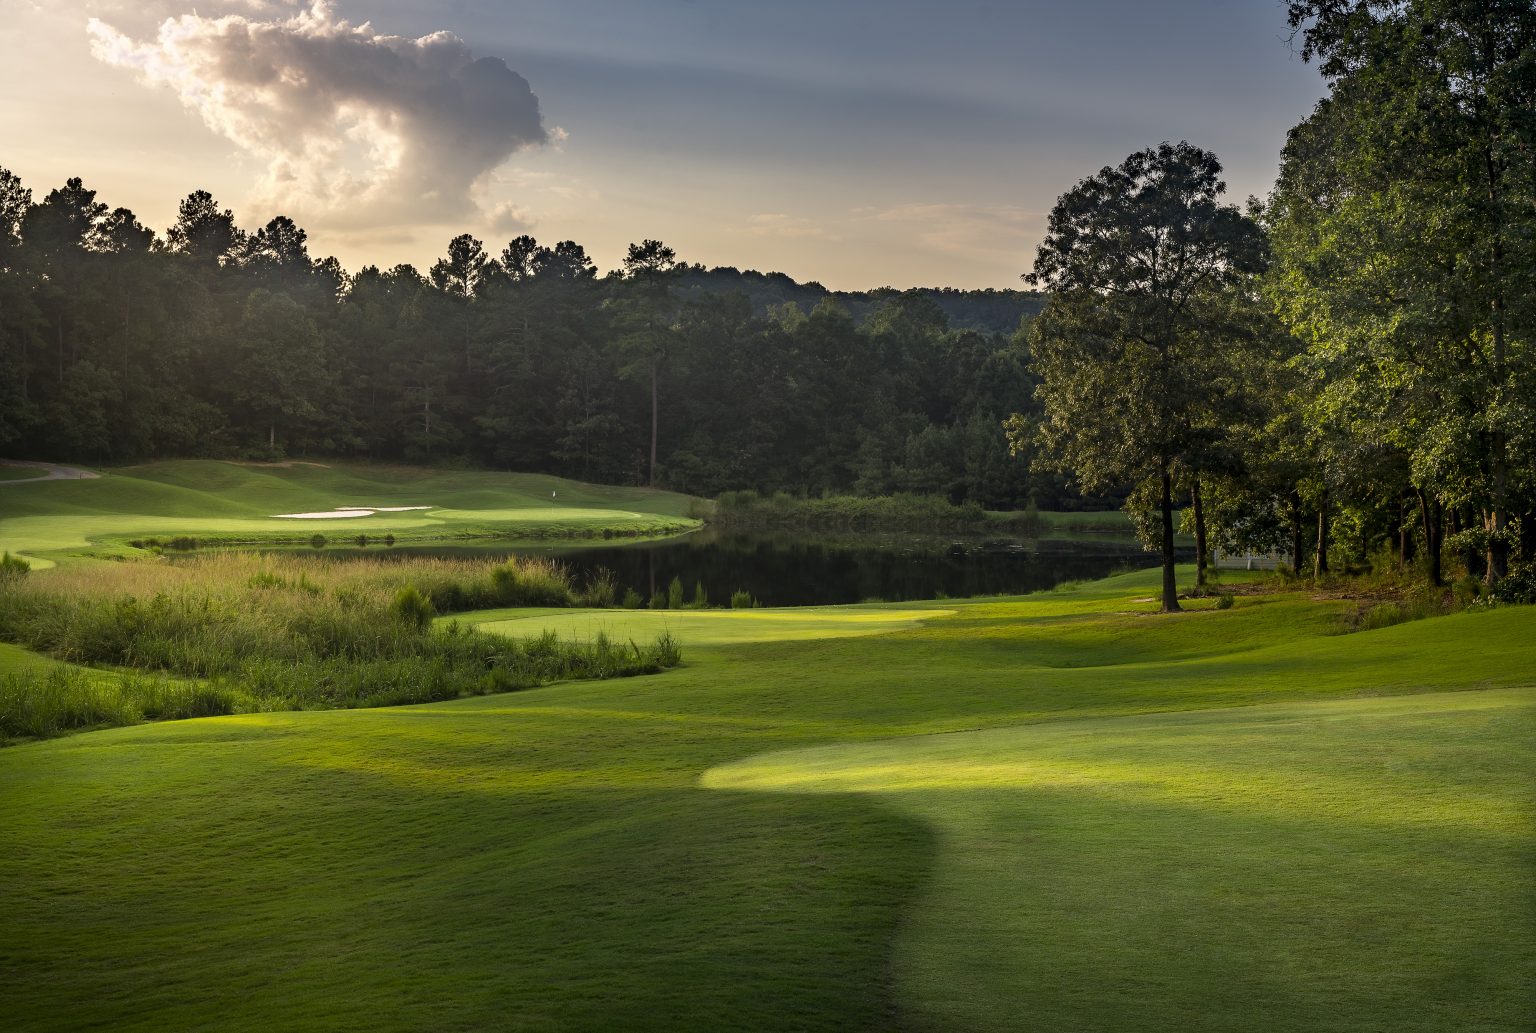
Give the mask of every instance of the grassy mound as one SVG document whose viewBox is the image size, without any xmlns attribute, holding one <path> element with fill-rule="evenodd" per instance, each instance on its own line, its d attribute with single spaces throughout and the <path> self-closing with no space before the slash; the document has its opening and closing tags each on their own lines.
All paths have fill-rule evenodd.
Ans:
<svg viewBox="0 0 1536 1033">
<path fill-rule="evenodd" d="M 243 715 L 116 729 L 0 751 L 0 885 L 23 887 L 0 913 L 0 957 L 16 986 L 7 1017 L 19 1028 L 804 1030 L 1009 1027 L 1083 1029 L 1450 1030 L 1523 1028 L 1536 1002 L 1530 779 L 1536 608 L 1498 608 L 1336 636 L 1342 603 L 1295 594 L 1240 597 L 1234 609 L 1148 615 L 1155 570 L 1017 600 L 948 601 L 882 635 L 684 645 L 689 666 L 618 686 L 575 682 L 517 694 L 377 710 Z"/>
<path fill-rule="evenodd" d="M 336 544 L 349 544 L 362 534 L 376 544 L 389 535 L 397 542 L 463 539 L 481 537 L 530 540 L 557 537 L 646 536 L 670 534 L 698 526 L 687 514 L 689 498 L 653 489 L 588 485 L 550 476 L 355 464 L 252 465 L 204 460 L 178 460 L 104 471 L 100 479 L 20 483 L 0 494 L 0 548 L 36 557 L 85 552 L 127 552 L 130 542 L 196 540 L 205 544 L 264 543 L 306 544 L 317 534 Z M 330 511 L 345 506 L 432 507 L 346 519 L 275 519 L 278 514 Z"/>
</svg>

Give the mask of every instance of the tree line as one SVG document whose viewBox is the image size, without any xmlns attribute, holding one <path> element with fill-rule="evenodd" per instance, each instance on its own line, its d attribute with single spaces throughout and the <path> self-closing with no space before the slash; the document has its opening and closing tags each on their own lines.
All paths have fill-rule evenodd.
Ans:
<svg viewBox="0 0 1536 1033">
<path fill-rule="evenodd" d="M 1288 552 L 1296 570 L 1325 574 L 1339 560 L 1405 568 L 1418 561 L 1431 585 L 1443 583 L 1445 560 L 1516 597 L 1536 591 L 1536 216 L 1536 9 L 1529 0 L 1318 0 L 1287 5 L 1303 57 L 1319 63 L 1330 92 L 1288 137 L 1276 186 L 1266 202 L 1250 201 L 1246 211 L 1222 202 L 1221 167 L 1213 154 L 1184 142 L 1149 148 L 1080 182 L 1058 200 L 1029 280 L 1051 298 L 1031 337 L 1038 408 L 1009 418 L 1010 439 L 1034 466 L 1065 470 L 1088 488 L 1123 487 L 1164 560 L 1163 607 L 1179 609 L 1173 566 L 1174 508 L 1184 503 L 1203 582 L 1207 545 Z"/>
<path fill-rule="evenodd" d="M 838 295 L 779 275 L 688 265 L 656 239 L 631 244 L 621 268 L 602 276 L 579 243 L 518 237 L 496 252 L 462 234 L 425 274 L 408 265 L 346 273 L 334 259 L 312 259 L 303 229 L 281 216 L 248 233 L 204 191 L 190 194 L 163 236 L 73 179 L 36 201 L 14 175 L 0 170 L 0 448 L 6 456 L 124 461 L 164 455 L 321 455 L 482 464 L 715 495 L 726 490 L 939 494 L 992 508 L 1071 508 L 1123 500 L 1165 562 L 1164 608 L 1178 608 L 1173 562 L 1177 510 L 1195 539 L 1200 582 L 1210 548 L 1287 552 L 1296 571 L 1379 560 L 1444 581 L 1447 561 L 1490 584 L 1531 577 L 1536 531 L 1536 5 L 1526 0 L 1311 0 L 1287 5 L 1301 56 L 1319 65 L 1330 91 L 1286 141 L 1274 191 L 1243 209 L 1225 202 L 1217 157 L 1185 142 L 1146 149 L 1079 182 L 1056 203 L 1025 291 L 884 291 Z"/>
<path fill-rule="evenodd" d="M 424 273 L 409 265 L 347 273 L 335 259 L 311 257 L 305 230 L 283 215 L 250 232 L 203 190 L 186 196 L 169 231 L 157 235 L 125 208 L 111 208 L 77 178 L 37 198 L 12 174 L 0 169 L 0 455 L 120 463 L 164 456 L 285 457 L 315 455 L 433 463 L 457 462 L 554 473 L 610 483 L 651 483 L 707 495 L 744 488 L 800 494 L 917 492 L 1004 508 L 1081 504 L 1060 474 L 1031 472 L 1010 458 L 1001 420 L 1033 391 L 1020 321 L 1043 304 L 1034 292 L 928 290 L 837 293 L 778 274 L 688 265 L 657 240 L 633 244 L 621 268 L 602 276 L 581 244 L 519 236 L 496 252 L 466 233 Z"/>
</svg>

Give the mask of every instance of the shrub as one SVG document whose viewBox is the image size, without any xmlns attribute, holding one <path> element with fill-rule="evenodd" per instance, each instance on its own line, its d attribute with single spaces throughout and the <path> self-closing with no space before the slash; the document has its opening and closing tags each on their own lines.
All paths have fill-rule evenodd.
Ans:
<svg viewBox="0 0 1536 1033">
<path fill-rule="evenodd" d="M 513 559 L 496 566 L 491 572 L 494 605 L 503 606 L 569 606 L 573 600 L 569 578 L 563 568 L 549 561 Z"/>
<path fill-rule="evenodd" d="M 693 608 L 700 609 L 704 609 L 708 608 L 709 604 L 706 590 L 701 581 L 697 581 L 696 584 L 692 604 Z"/>
<path fill-rule="evenodd" d="M 643 654 L 642 659 L 660 669 L 667 669 L 679 666 L 682 662 L 681 646 L 678 641 L 669 631 L 659 636 L 648 650 Z"/>
<path fill-rule="evenodd" d="M 591 579 L 581 594 L 579 600 L 582 606 L 601 608 L 614 607 L 617 592 L 616 586 L 611 573 L 607 571 L 599 571 Z"/>
<path fill-rule="evenodd" d="M 390 612 L 407 625 L 421 632 L 425 632 L 430 626 L 435 614 L 435 610 L 431 601 L 419 592 L 414 585 L 407 585 L 396 592 L 390 604 Z"/>
<path fill-rule="evenodd" d="M 1453 600 L 1458 608 L 1464 608 L 1473 604 L 1481 598 L 1485 591 L 1485 586 L 1481 580 L 1471 575 L 1466 575 L 1454 581 L 1451 587 Z"/>
<path fill-rule="evenodd" d="M 742 609 L 751 608 L 754 603 L 753 597 L 749 592 L 742 590 L 738 590 L 732 593 L 730 601 L 731 608 L 736 609 Z"/>
<path fill-rule="evenodd" d="M 1223 610 L 1231 609 L 1234 605 L 1235 599 L 1232 593 L 1228 592 L 1223 592 L 1218 595 L 1216 601 L 1216 609 Z"/>
<path fill-rule="evenodd" d="M 1497 583 L 1489 593 L 1490 598 L 1498 603 L 1515 604 L 1529 604 L 1536 603 L 1536 562 L 1512 565 L 1507 575 Z"/>
<path fill-rule="evenodd" d="M 684 607 L 684 599 L 683 588 L 680 577 L 674 577 L 668 588 L 667 597 L 667 609 L 679 610 Z"/>
<path fill-rule="evenodd" d="M 626 589 L 622 603 L 623 608 L 630 609 L 639 609 L 643 607 L 644 601 L 640 595 L 633 587 Z"/>
</svg>

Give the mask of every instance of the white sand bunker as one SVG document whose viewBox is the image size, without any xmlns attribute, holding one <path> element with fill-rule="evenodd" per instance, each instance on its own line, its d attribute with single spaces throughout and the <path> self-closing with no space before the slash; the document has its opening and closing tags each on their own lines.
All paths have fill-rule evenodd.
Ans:
<svg viewBox="0 0 1536 1033">
<path fill-rule="evenodd" d="M 300 513 L 277 514 L 272 518 L 285 519 L 342 519 L 367 517 L 382 513 L 407 512 L 435 508 L 426 504 L 419 506 L 358 506 L 338 507 L 331 511 Z"/>
</svg>

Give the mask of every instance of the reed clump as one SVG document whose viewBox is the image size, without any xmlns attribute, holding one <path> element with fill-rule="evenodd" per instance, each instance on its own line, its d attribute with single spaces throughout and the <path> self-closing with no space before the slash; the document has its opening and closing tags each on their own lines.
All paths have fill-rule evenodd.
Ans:
<svg viewBox="0 0 1536 1033">
<path fill-rule="evenodd" d="M 496 564 L 452 559 L 368 561 L 226 553 L 179 561 L 85 565 L 9 582 L 0 591 L 0 638 L 73 664 L 126 669 L 128 677 L 65 668 L 11 676 L 0 688 L 0 736 L 32 736 L 147 719 L 264 710 L 347 708 L 423 702 L 530 687 L 568 678 L 607 678 L 658 671 L 681 662 L 676 643 L 563 642 L 550 635 L 521 642 L 434 619 L 434 614 L 487 606 L 570 605 L 578 599 L 562 567 L 543 559 L 513 559 Z M 611 598 L 611 586 L 582 593 L 587 598 Z"/>
</svg>

